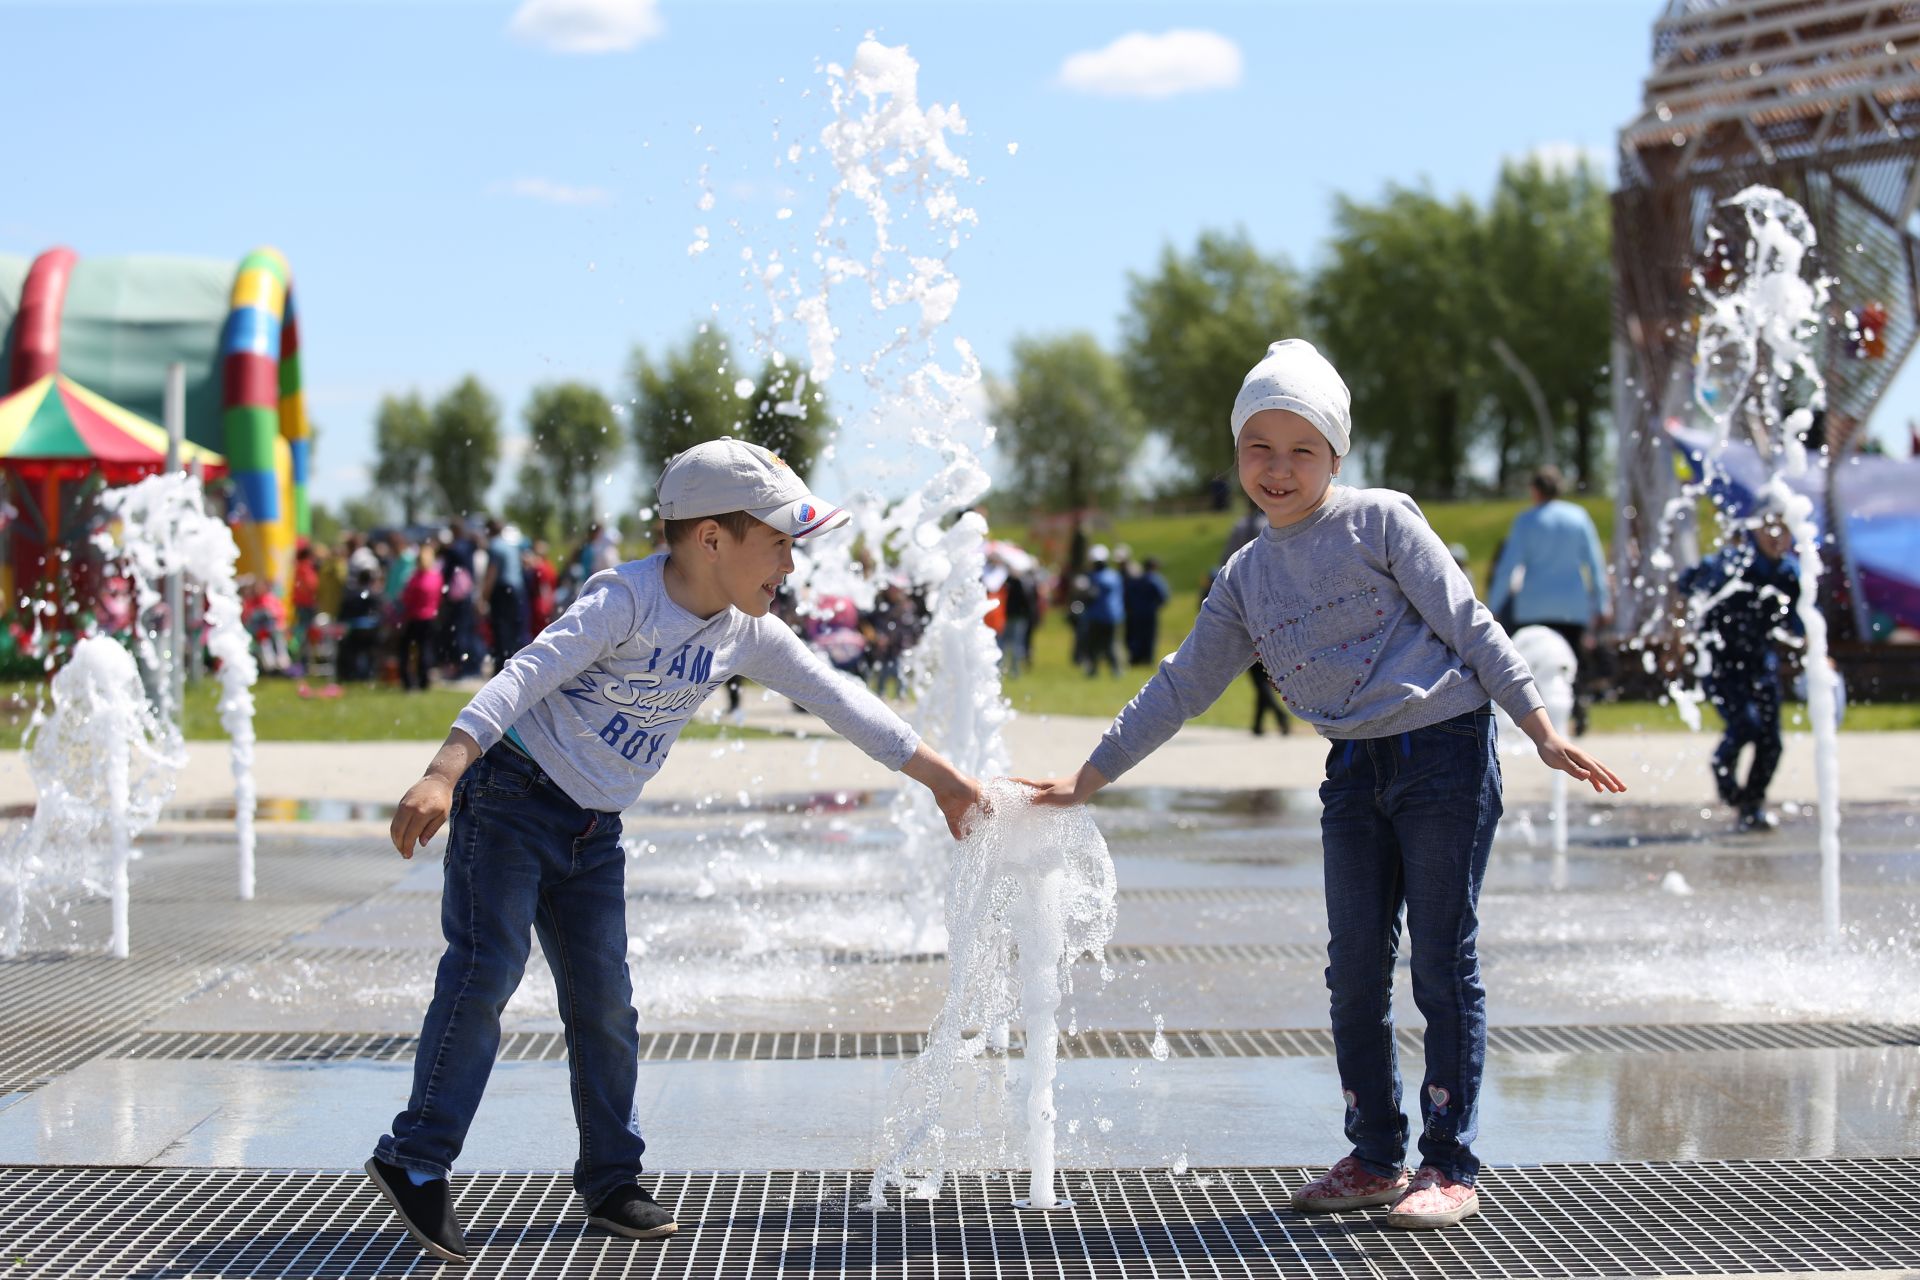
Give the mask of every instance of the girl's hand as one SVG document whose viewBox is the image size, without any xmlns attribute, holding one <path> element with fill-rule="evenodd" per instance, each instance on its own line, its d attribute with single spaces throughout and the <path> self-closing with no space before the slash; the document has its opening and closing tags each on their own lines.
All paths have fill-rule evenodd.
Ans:
<svg viewBox="0 0 1920 1280">
<path fill-rule="evenodd" d="M 1537 740 L 1538 755 L 1548 767 L 1565 773 L 1578 780 L 1590 783 L 1596 792 L 1624 793 L 1627 789 L 1621 779 L 1595 758 L 1555 731 L 1550 731 Z"/>
<path fill-rule="evenodd" d="M 1016 777 L 1012 780 L 1033 789 L 1029 800 L 1036 805 L 1072 806 L 1086 803 L 1108 780 L 1089 763 L 1082 766 L 1077 775 L 1044 780 L 1036 780 Z"/>
<path fill-rule="evenodd" d="M 1622 781 L 1595 758 L 1576 746 L 1557 731 L 1544 707 L 1537 707 L 1518 722 L 1518 726 L 1535 743 L 1539 756 L 1548 767 L 1568 774 L 1578 780 L 1590 783 L 1596 792 L 1624 793 L 1627 788 Z"/>
</svg>

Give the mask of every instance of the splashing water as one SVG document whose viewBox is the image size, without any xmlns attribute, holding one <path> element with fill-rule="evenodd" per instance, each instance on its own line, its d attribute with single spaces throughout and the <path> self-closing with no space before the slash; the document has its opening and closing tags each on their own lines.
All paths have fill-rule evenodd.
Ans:
<svg viewBox="0 0 1920 1280">
<path fill-rule="evenodd" d="M 871 491 L 851 496 L 852 529 L 840 537 L 860 542 L 883 563 L 870 576 L 837 543 L 817 557 L 796 552 L 796 592 L 841 595 L 868 609 L 887 580 L 926 595 L 926 629 L 902 662 L 914 729 L 963 771 L 981 778 L 1005 773 L 1008 758 L 1001 730 L 1011 714 L 1000 685 L 998 645 L 983 620 L 990 606 L 984 582 L 986 522 L 974 509 L 991 487 L 979 457 L 994 435 L 976 411 L 983 379 L 980 362 L 964 337 L 944 337 L 962 293 L 951 259 L 979 220 L 962 193 L 973 178 L 959 143 L 968 126 L 957 106 L 920 101 L 919 65 L 904 46 L 890 47 L 868 37 L 848 64 L 824 66 L 830 114 L 812 150 L 831 166 L 831 186 L 808 253 L 787 253 L 750 243 L 740 247 L 741 279 L 765 301 L 753 343 L 790 384 L 772 410 L 791 413 L 841 374 L 857 374 L 869 436 L 908 442 L 926 477 L 892 504 Z M 937 1189 L 960 1147 L 938 1118 L 934 1084 L 951 1079 L 963 1028 L 977 1027 L 1004 1046 L 1005 1023 L 1018 1006 L 1045 1018 L 1047 1031 L 1029 1042 L 1029 1065 L 1047 1087 L 1029 1098 L 1035 1204 L 1052 1202 L 1052 1011 L 1059 1006 L 1063 948 L 1100 949 L 1055 909 L 1067 884 L 989 872 L 1007 861 L 990 833 L 980 833 L 948 878 L 951 837 L 928 792 L 905 788 L 889 815 L 903 838 L 900 860 L 914 870 L 913 933 L 932 946 L 944 913 L 956 977 L 930 1054 L 902 1075 L 888 1129 L 903 1137 L 889 1166 L 897 1184 L 912 1170 L 922 1191 Z M 1106 885 L 1107 932 L 1111 931 L 1111 864 L 1090 818 L 1056 819 L 1046 845 L 1060 862 L 1060 882 Z M 787 327 L 798 327 L 806 350 L 806 370 L 787 370 L 779 339 Z M 994 984 L 994 1019 L 979 1023 L 982 983 Z M 1003 793 L 1009 815 L 1027 809 L 1022 794 Z M 797 164 L 806 147 L 787 145 L 783 161 Z M 1017 980 L 1010 966 L 1015 951 L 1027 958 Z M 978 1055 L 985 1044 L 975 1035 L 967 1052 Z M 874 1183 L 881 1204 L 888 1175 Z"/>
<path fill-rule="evenodd" d="M 185 760 L 176 730 L 154 715 L 133 656 L 111 637 L 92 636 L 81 639 L 52 681 L 52 711 L 31 726 L 27 761 L 38 795 L 33 817 L 15 837 L 0 865 L 11 900 L 4 933 L 0 933 L 0 955 L 18 955 L 29 925 L 29 902 L 44 925 L 80 896 L 107 894 L 112 901 L 111 953 L 124 959 L 129 953 L 129 866 L 135 838 L 155 821 Z"/>
<path fill-rule="evenodd" d="M 1554 728 L 1563 732 L 1569 728 L 1574 704 L 1574 681 L 1578 659 L 1567 640 L 1549 627 L 1535 625 L 1518 628 L 1511 640 L 1532 674 Z M 1564 887 L 1566 880 L 1568 776 L 1556 770 L 1551 774 L 1549 812 L 1555 861 L 1553 883 L 1556 888 Z M 1531 754 L 1533 745 L 1496 703 L 1497 737 L 1503 750 L 1514 755 Z M 1530 822 L 1524 827 L 1531 840 Z"/>
<path fill-rule="evenodd" d="M 994 1164 L 1002 1154 L 989 1146 L 990 1108 L 978 1105 L 997 1091 L 980 1075 L 1005 1042 L 999 1030 L 1023 1019 L 1028 1080 L 1025 1113 L 1030 1206 L 1055 1208 L 1054 1129 L 1059 1007 L 1072 985 L 1072 966 L 1081 956 L 1103 957 L 1117 920 L 1115 872 L 1104 841 L 1087 810 L 1033 806 L 1021 785 L 1001 778 L 987 785 L 993 816 L 983 819 L 955 851 L 946 908 L 951 967 L 946 998 L 922 1053 L 899 1070 L 891 1083 L 885 1142 L 887 1151 L 871 1181 L 869 1206 L 885 1209 L 887 1187 L 898 1186 L 924 1198 L 936 1197 L 948 1171 Z M 972 1117 L 957 1127 L 949 1123 L 958 1099 L 971 1104 Z"/>
<path fill-rule="evenodd" d="M 1738 416 L 1770 473 L 1758 496 L 1783 511 L 1794 538 L 1800 588 L 1797 610 L 1804 629 L 1808 712 L 1814 735 L 1824 935 L 1830 944 L 1840 941 L 1837 681 L 1829 664 L 1826 621 L 1819 608 L 1820 546 L 1812 499 L 1805 492 L 1814 470 L 1805 442 L 1815 413 L 1826 408 L 1826 388 L 1811 348 L 1820 334 L 1830 280 L 1803 278 L 1803 267 L 1817 240 L 1810 219 L 1798 204 L 1772 188 L 1752 185 L 1725 203 L 1744 217 L 1747 237 L 1736 287 L 1720 295 L 1706 294 L 1709 306 L 1699 328 L 1697 401 L 1717 425 L 1716 455 L 1726 452 Z"/>
<path fill-rule="evenodd" d="M 127 487 L 102 491 L 98 500 L 103 511 L 118 522 L 118 531 L 99 534 L 96 541 L 104 554 L 123 563 L 136 585 L 137 617 L 145 619 L 160 602 L 166 578 L 181 574 L 204 593 L 207 650 L 217 662 L 222 691 L 217 710 L 228 734 L 235 789 L 238 897 L 250 901 L 255 889 L 254 685 L 259 671 L 244 623 L 234 572 L 239 552 L 227 524 L 207 512 L 201 483 L 185 472 L 151 476 Z M 136 652 L 158 688 L 169 687 L 153 635 L 143 630 L 136 637 Z"/>
</svg>

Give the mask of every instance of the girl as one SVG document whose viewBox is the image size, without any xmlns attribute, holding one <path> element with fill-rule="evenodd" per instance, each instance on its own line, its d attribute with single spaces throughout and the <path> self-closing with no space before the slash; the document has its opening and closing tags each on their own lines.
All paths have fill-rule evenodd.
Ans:
<svg viewBox="0 0 1920 1280">
<path fill-rule="evenodd" d="M 1037 803 L 1080 804 L 1160 746 L 1258 660 L 1285 706 L 1332 741 L 1321 794 L 1332 1026 L 1352 1153 L 1294 1195 L 1294 1208 L 1313 1213 L 1392 1203 L 1390 1226 L 1436 1228 L 1478 1212 L 1473 1141 L 1486 1044 L 1485 1001 L 1477 954 L 1477 898 L 1502 800 L 1490 698 L 1497 700 L 1536 745 L 1543 762 L 1603 791 L 1625 791 L 1616 775 L 1555 731 L 1524 663 L 1411 499 L 1398 492 L 1333 486 L 1350 443 L 1350 395 L 1336 371 L 1308 342 L 1276 341 L 1244 381 L 1230 416 L 1240 483 L 1269 524 L 1222 568 L 1188 639 L 1123 710 L 1077 775 L 1033 783 Z M 1407 911 L 1414 998 L 1426 1020 L 1420 1169 L 1410 1180 L 1402 1164 L 1407 1145 L 1390 1005 L 1402 904 Z"/>
</svg>

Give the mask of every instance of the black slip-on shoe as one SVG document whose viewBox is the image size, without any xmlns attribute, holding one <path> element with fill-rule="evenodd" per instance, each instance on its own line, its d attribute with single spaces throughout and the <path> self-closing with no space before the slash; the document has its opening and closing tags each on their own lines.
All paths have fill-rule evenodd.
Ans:
<svg viewBox="0 0 1920 1280">
<path fill-rule="evenodd" d="M 405 1168 L 383 1162 L 374 1156 L 362 1167 L 415 1241 L 430 1254 L 450 1262 L 466 1263 L 468 1259 L 463 1233 L 455 1214 L 448 1180 L 437 1179 L 416 1187 Z"/>
<path fill-rule="evenodd" d="M 637 1185 L 631 1184 L 614 1189 L 589 1209 L 588 1219 L 591 1224 L 617 1234 L 636 1239 L 656 1239 L 673 1235 L 677 1230 L 677 1224 L 671 1213 L 656 1202 L 650 1194 Z"/>
</svg>

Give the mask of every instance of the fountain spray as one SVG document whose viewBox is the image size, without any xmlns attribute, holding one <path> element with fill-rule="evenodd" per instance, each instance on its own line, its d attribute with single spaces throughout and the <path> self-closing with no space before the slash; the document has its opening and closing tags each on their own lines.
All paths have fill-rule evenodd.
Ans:
<svg viewBox="0 0 1920 1280">
<path fill-rule="evenodd" d="M 1829 663 L 1826 620 L 1819 610 L 1820 546 L 1813 502 L 1804 490 L 1817 464 L 1810 461 L 1806 440 L 1815 413 L 1826 407 L 1826 387 L 1811 348 L 1821 333 L 1830 282 L 1825 276 L 1810 281 L 1802 274 L 1817 237 L 1805 210 L 1775 189 L 1751 185 L 1722 206 L 1742 215 L 1745 225 L 1744 261 L 1732 289 L 1716 294 L 1701 290 L 1709 308 L 1702 319 L 1697 350 L 1696 400 L 1717 426 L 1716 444 L 1706 466 L 1716 468 L 1739 419 L 1771 473 L 1759 496 L 1783 511 L 1794 536 L 1800 587 L 1797 609 L 1806 637 L 1804 666 L 1815 749 L 1823 927 L 1828 942 L 1840 940 L 1839 834 L 1836 677 Z"/>
<path fill-rule="evenodd" d="M 217 709 L 228 735 L 235 790 L 238 896 L 245 901 L 254 897 L 255 875 L 254 685 L 259 672 L 244 623 L 234 571 L 239 552 L 227 525 L 207 512 L 200 480 L 181 471 L 148 477 L 131 486 L 103 491 L 98 499 L 104 512 L 118 522 L 118 533 L 104 532 L 95 539 L 106 556 L 123 564 L 136 584 L 137 617 L 143 619 L 162 601 L 165 584 L 172 575 L 183 575 L 204 593 L 208 651 L 217 662 L 222 692 Z M 150 674 L 149 687 L 171 688 L 171 673 L 156 670 L 163 659 L 152 635 L 142 630 L 136 639 L 136 653 Z M 188 660 L 177 653 L 174 662 Z"/>
<path fill-rule="evenodd" d="M 1000 686 L 998 646 L 985 624 L 985 519 L 976 509 L 991 485 L 979 457 L 994 435 L 977 413 L 982 367 L 966 339 L 943 335 L 962 288 L 949 260 L 978 221 L 962 190 L 973 178 L 959 144 L 968 124 L 956 106 L 920 101 L 917 63 L 908 52 L 868 37 L 848 64 L 824 66 L 831 116 L 818 133 L 816 151 L 831 164 L 833 184 L 807 256 L 742 245 L 742 280 L 764 296 L 766 325 L 756 330 L 756 346 L 780 368 L 779 330 L 791 321 L 803 332 L 808 365 L 773 411 L 782 412 L 844 372 L 861 378 L 873 426 L 901 435 L 938 461 L 931 475 L 901 501 L 889 505 L 869 492 L 850 501 L 853 536 L 884 564 L 880 571 L 926 595 L 928 626 L 903 662 L 914 727 L 965 772 L 984 779 L 1008 769 L 1001 729 L 1011 713 Z M 889 1182 L 933 1194 L 948 1170 L 966 1163 L 942 1120 L 942 1105 L 962 1066 L 989 1050 L 1010 1020 L 1025 1017 L 1029 1074 L 1027 1125 L 1032 1206 L 1055 1206 L 1053 1155 L 1055 1020 L 1074 958 L 1101 953 L 1112 928 L 1112 864 L 1089 815 L 1034 819 L 1019 788 L 1005 783 L 996 794 L 996 814 L 956 852 L 931 797 L 913 787 L 891 815 L 904 837 L 903 859 L 921 870 L 917 930 L 931 946 L 941 884 L 952 979 L 927 1052 L 897 1075 L 888 1132 L 893 1152 L 880 1162 L 871 1200 L 881 1206 Z M 876 584 L 850 559 L 805 558 L 796 551 L 795 589 L 872 602 Z M 852 332 L 870 323 L 877 335 L 865 353 L 848 359 Z M 690 253 L 712 246 L 707 227 L 700 227 Z M 713 207 L 703 170 L 702 211 Z M 785 151 L 790 163 L 806 152 L 798 143 Z M 1083 920 L 1105 920 L 1105 929 L 1077 927 Z M 1070 906 L 1103 900 L 1105 911 Z"/>
</svg>

